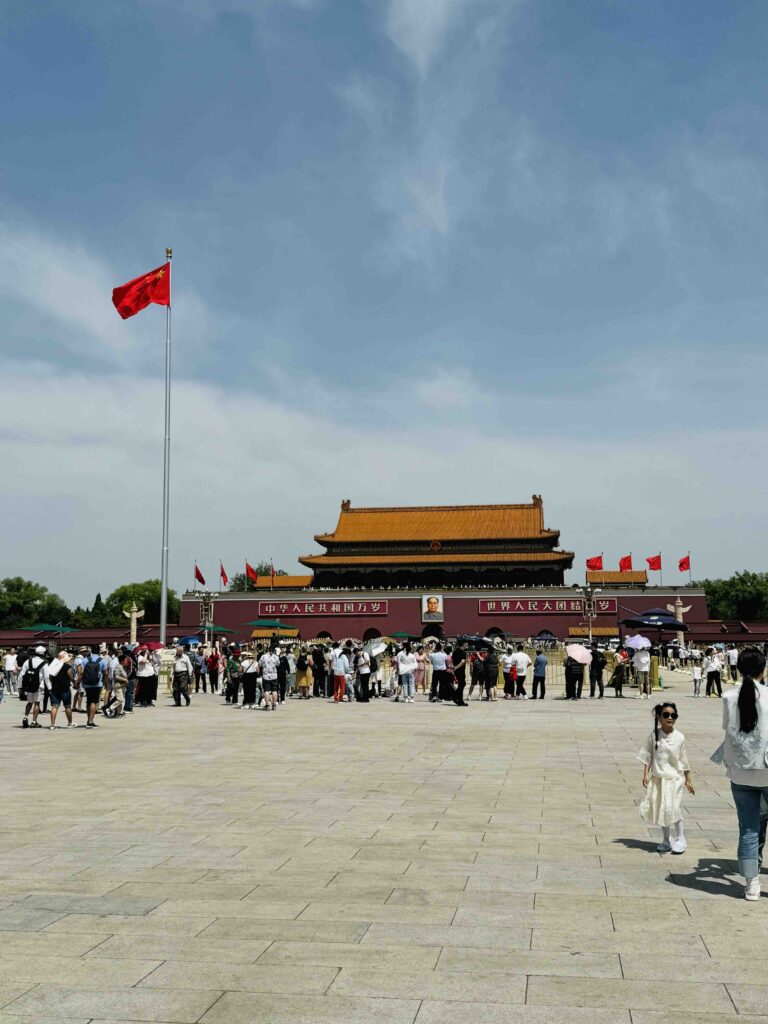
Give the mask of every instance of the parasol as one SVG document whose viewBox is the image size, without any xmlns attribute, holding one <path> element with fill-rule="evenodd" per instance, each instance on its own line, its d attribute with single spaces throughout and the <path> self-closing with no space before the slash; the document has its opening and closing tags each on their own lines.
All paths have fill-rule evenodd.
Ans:
<svg viewBox="0 0 768 1024">
<path fill-rule="evenodd" d="M 651 641 L 647 638 L 639 634 L 625 640 L 624 646 L 636 651 L 639 650 L 650 649 L 652 645 Z"/>
<path fill-rule="evenodd" d="M 567 655 L 579 664 L 585 666 L 591 665 L 592 659 L 592 654 L 584 645 L 578 644 L 568 644 L 565 649 Z"/>
</svg>

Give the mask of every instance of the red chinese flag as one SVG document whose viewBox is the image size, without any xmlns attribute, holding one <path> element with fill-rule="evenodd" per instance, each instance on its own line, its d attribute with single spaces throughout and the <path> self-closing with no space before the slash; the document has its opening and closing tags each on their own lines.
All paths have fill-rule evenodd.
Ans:
<svg viewBox="0 0 768 1024">
<path fill-rule="evenodd" d="M 206 581 L 196 563 L 195 564 L 195 568 L 194 575 L 196 580 L 203 585 L 205 585 Z"/>
<path fill-rule="evenodd" d="M 632 571 L 632 555 L 628 555 L 620 558 L 619 563 L 619 570 L 622 572 L 628 572 Z"/>
<path fill-rule="evenodd" d="M 690 571 L 691 565 L 690 556 L 686 555 L 679 560 L 679 571 L 683 572 Z"/>
<path fill-rule="evenodd" d="M 271 579 L 274 580 L 275 574 L 274 564 L 272 562 L 270 565 L 270 569 Z"/>
<path fill-rule="evenodd" d="M 647 557 L 646 560 L 649 570 L 654 571 L 661 571 L 662 567 L 662 563 L 661 554 L 653 556 Z"/>
<path fill-rule="evenodd" d="M 112 301 L 120 316 L 124 319 L 134 315 L 152 303 L 170 306 L 170 264 L 163 265 L 125 284 L 113 289 Z"/>
<path fill-rule="evenodd" d="M 590 571 L 599 571 L 603 570 L 603 555 L 592 557 L 586 559 L 586 568 Z"/>
<path fill-rule="evenodd" d="M 228 577 L 222 563 L 220 561 L 220 577 L 225 588 L 228 584 Z"/>
<path fill-rule="evenodd" d="M 245 565 L 246 573 L 246 577 L 255 583 L 257 583 L 259 578 L 257 571 L 246 561 Z"/>
</svg>

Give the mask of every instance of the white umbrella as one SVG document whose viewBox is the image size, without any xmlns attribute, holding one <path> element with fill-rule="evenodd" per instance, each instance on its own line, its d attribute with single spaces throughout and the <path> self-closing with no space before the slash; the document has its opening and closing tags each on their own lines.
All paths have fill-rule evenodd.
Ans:
<svg viewBox="0 0 768 1024">
<path fill-rule="evenodd" d="M 625 642 L 625 646 L 633 650 L 642 650 L 651 648 L 652 644 L 650 639 L 638 634 L 629 638 Z"/>
</svg>

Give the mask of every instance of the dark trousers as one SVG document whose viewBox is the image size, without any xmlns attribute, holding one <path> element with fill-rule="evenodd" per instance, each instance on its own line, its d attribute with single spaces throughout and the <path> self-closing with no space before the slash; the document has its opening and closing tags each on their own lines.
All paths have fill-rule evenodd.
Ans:
<svg viewBox="0 0 768 1024">
<path fill-rule="evenodd" d="M 516 697 L 526 696 L 526 692 L 525 685 L 526 678 L 524 674 L 518 674 L 515 682 L 516 690 Z"/>
<path fill-rule="evenodd" d="M 358 700 L 361 702 L 369 702 L 370 698 L 370 693 L 369 689 L 370 677 L 369 673 L 359 674 L 359 693 Z"/>
<path fill-rule="evenodd" d="M 210 683 L 211 692 L 218 692 L 218 669 L 213 669 L 208 672 Z"/>
<path fill-rule="evenodd" d="M 710 696 L 713 691 L 716 690 L 718 697 L 722 696 L 721 680 L 719 671 L 707 672 L 706 695 Z"/>
<path fill-rule="evenodd" d="M 174 673 L 173 680 L 173 695 L 175 706 L 181 706 L 181 697 L 183 696 L 188 707 L 191 702 L 189 694 L 189 676 L 187 672 L 181 672 L 179 673 Z"/>
<path fill-rule="evenodd" d="M 599 694 L 600 698 L 604 698 L 604 689 L 603 674 L 602 671 L 598 674 L 590 673 L 590 697 L 595 697 L 596 687 L 599 687 Z"/>
<path fill-rule="evenodd" d="M 201 675 L 201 670 L 200 666 L 196 665 L 194 666 L 195 684 L 195 692 L 199 692 Z"/>
<path fill-rule="evenodd" d="M 581 699 L 584 681 L 583 667 L 579 667 L 581 669 L 577 670 L 575 679 L 576 685 L 576 699 Z"/>
<path fill-rule="evenodd" d="M 318 668 L 316 666 L 313 670 L 313 696 L 320 698 L 326 696 L 326 674 Z"/>
<path fill-rule="evenodd" d="M 136 679 L 130 679 L 126 687 L 125 694 L 124 709 L 127 713 L 133 710 L 134 698 L 136 683 Z"/>
<path fill-rule="evenodd" d="M 465 674 L 462 668 L 458 676 L 454 675 L 454 679 L 457 686 L 454 692 L 453 701 L 459 706 L 466 706 L 466 702 L 464 701 L 465 679 Z"/>
<path fill-rule="evenodd" d="M 230 678 L 227 688 L 227 698 L 230 703 L 236 704 L 238 700 L 238 696 L 240 685 L 240 676 L 230 677 Z"/>
<path fill-rule="evenodd" d="M 545 680 L 545 676 L 534 676 L 532 684 L 532 699 L 537 699 L 539 687 L 540 689 L 540 699 L 544 699 L 546 690 Z"/>
<path fill-rule="evenodd" d="M 258 677 L 257 673 L 245 673 L 242 677 L 243 690 L 242 705 L 252 705 L 256 703 L 256 694 Z"/>
<path fill-rule="evenodd" d="M 565 677 L 565 685 L 566 699 L 569 700 L 575 699 L 576 693 L 576 680 L 572 673 L 568 670 Z"/>
<path fill-rule="evenodd" d="M 284 675 L 278 679 L 278 694 L 279 702 L 282 703 L 285 701 L 287 688 L 287 675 Z"/>
</svg>

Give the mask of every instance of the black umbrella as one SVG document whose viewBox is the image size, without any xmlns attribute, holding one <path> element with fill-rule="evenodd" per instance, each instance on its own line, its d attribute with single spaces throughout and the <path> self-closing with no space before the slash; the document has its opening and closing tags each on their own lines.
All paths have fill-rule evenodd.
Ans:
<svg viewBox="0 0 768 1024">
<path fill-rule="evenodd" d="M 462 635 L 457 638 L 459 644 L 470 647 L 475 649 L 482 648 L 490 650 L 495 648 L 493 641 L 487 637 L 475 634 L 476 635 Z"/>
<path fill-rule="evenodd" d="M 639 613 L 632 617 L 622 620 L 622 625 L 640 629 L 657 629 L 660 635 L 661 631 L 677 632 L 686 632 L 689 627 L 683 622 L 675 618 L 669 611 L 659 608 L 653 608 Z"/>
</svg>

